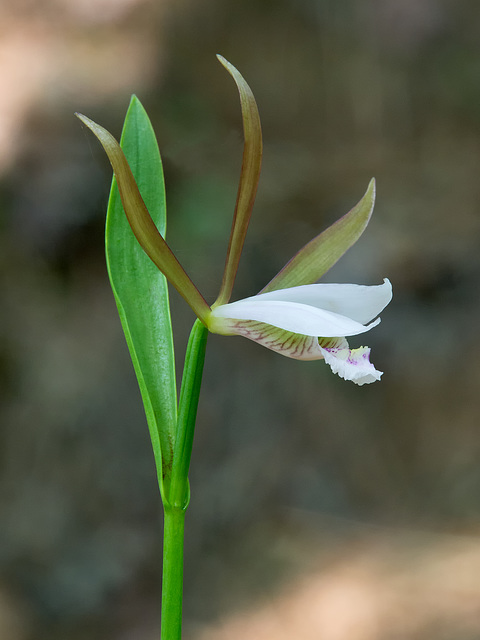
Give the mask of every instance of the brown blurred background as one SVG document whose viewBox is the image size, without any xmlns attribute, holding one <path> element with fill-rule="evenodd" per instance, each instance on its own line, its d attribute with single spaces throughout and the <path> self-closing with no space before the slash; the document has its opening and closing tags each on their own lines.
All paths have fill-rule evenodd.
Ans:
<svg viewBox="0 0 480 640">
<path fill-rule="evenodd" d="M 98 144 L 72 114 L 83 111 L 119 136 L 131 92 L 137 93 L 151 116 L 163 154 L 169 209 L 169 239 L 178 256 L 211 302 L 219 288 L 242 154 L 240 109 L 234 84 L 213 56 L 219 51 L 243 72 L 256 96 L 263 124 L 265 151 L 260 188 L 235 291 L 236 298 L 256 293 L 301 246 L 360 199 L 372 175 L 377 178 L 378 198 L 373 221 L 358 245 L 328 274 L 327 281 L 375 284 L 389 276 L 395 296 L 379 327 L 367 335 L 374 364 L 385 373 L 382 382 L 361 389 L 332 375 L 324 364 L 290 361 L 241 339 L 210 336 L 191 474 L 192 494 L 186 543 L 185 640 L 404 640 L 472 640 L 480 638 L 480 442 L 478 424 L 480 406 L 480 4 L 472 0 L 242 0 L 41 0 L 0 2 L 0 276 L 1 280 L 0 405 L 0 640 L 152 640 L 160 636 L 161 508 L 145 418 L 104 267 L 103 228 L 111 171 Z M 177 356 L 181 362 L 193 314 L 172 294 Z"/>
</svg>

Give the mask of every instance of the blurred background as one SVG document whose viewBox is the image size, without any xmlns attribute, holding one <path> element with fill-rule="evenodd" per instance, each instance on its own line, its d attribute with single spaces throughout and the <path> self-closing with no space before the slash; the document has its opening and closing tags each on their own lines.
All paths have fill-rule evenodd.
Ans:
<svg viewBox="0 0 480 640">
<path fill-rule="evenodd" d="M 382 315 L 382 324 L 367 335 L 374 364 L 385 373 L 382 382 L 360 388 L 333 376 L 323 362 L 303 363 L 283 358 L 243 339 L 210 336 L 191 473 L 192 499 L 187 518 L 185 600 L 185 640 L 318 640 L 472 640 L 480 638 L 480 439 L 478 433 L 480 392 L 480 4 L 472 0 L 244 0 L 238 3 L 221 0 L 0 0 L 0 420 L 0 639 L 11 640 L 152 640 L 160 635 L 162 515 L 151 450 L 140 398 L 107 279 L 103 251 L 103 229 L 111 172 L 99 144 L 72 114 L 80 110 L 119 136 L 131 93 L 137 93 L 152 118 L 163 156 L 167 188 L 170 244 L 209 301 L 214 300 L 220 284 L 242 155 L 240 107 L 234 83 L 214 58 L 219 51 L 242 71 L 255 93 L 263 123 L 265 153 L 259 192 L 235 290 L 237 299 L 258 292 L 303 244 L 348 210 L 361 198 L 372 175 L 377 178 L 378 196 L 373 220 L 360 242 L 327 274 L 326 281 L 376 284 L 390 277 L 395 299 Z M 177 355 L 181 363 L 193 316 L 188 307 L 172 293 Z"/>
</svg>

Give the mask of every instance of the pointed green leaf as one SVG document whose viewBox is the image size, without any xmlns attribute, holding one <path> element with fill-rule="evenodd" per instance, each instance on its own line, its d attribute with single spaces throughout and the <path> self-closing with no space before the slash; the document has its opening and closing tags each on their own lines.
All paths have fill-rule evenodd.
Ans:
<svg viewBox="0 0 480 640">
<path fill-rule="evenodd" d="M 144 405 L 154 452 L 160 487 L 163 491 L 163 478 L 168 477 L 173 455 L 174 438 L 176 423 L 176 389 L 174 355 L 167 282 L 165 277 L 147 256 L 133 234 L 124 212 L 116 182 L 114 177 L 109 200 L 106 227 L 106 255 L 110 280 L 128 346 L 137 377 Z M 165 191 L 161 159 L 155 136 L 149 119 L 139 100 L 133 95 L 126 117 L 121 139 L 121 145 L 147 207 L 160 232 L 164 237 L 166 229 L 166 214 Z"/>
<path fill-rule="evenodd" d="M 354 208 L 302 248 L 282 269 L 260 293 L 264 293 L 275 290 L 314 283 L 336 263 L 341 257 L 359 238 L 367 226 L 373 211 L 375 199 L 375 180 L 372 178 L 364 196 Z"/>
</svg>

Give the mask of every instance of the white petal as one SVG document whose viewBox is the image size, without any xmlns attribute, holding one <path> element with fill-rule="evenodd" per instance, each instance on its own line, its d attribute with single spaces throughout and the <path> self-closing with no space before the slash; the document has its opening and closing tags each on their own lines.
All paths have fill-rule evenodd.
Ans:
<svg viewBox="0 0 480 640">
<path fill-rule="evenodd" d="M 263 299 L 259 295 L 233 303 L 219 306 L 213 310 L 209 319 L 209 329 L 214 332 L 225 333 L 222 329 L 222 319 L 245 320 L 252 320 L 268 324 L 295 333 L 311 336 L 334 337 L 356 335 L 367 331 L 379 323 L 380 319 L 366 326 L 356 321 L 337 313 L 300 303 Z"/>
<path fill-rule="evenodd" d="M 321 341 L 320 346 L 320 350 L 333 372 L 339 375 L 343 379 L 352 381 L 360 386 L 380 380 L 381 376 L 383 372 L 378 371 L 369 360 L 370 348 L 366 347 L 361 347 L 357 349 L 350 349 L 346 340 L 340 340 L 335 342 Z"/>
<path fill-rule="evenodd" d="M 304 304 L 342 315 L 364 324 L 377 317 L 392 299 L 392 286 L 387 278 L 382 285 L 367 286 L 351 284 L 333 284 L 325 283 L 299 286 L 260 294 L 249 299 L 256 300 L 294 302 Z"/>
</svg>

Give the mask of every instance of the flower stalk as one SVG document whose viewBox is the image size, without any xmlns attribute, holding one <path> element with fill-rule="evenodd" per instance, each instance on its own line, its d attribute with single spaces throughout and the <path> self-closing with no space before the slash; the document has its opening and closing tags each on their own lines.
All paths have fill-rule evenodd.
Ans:
<svg viewBox="0 0 480 640">
<path fill-rule="evenodd" d="M 179 408 L 174 455 L 168 499 L 164 501 L 164 535 L 163 560 L 161 640 L 180 640 L 182 623 L 183 578 L 184 530 L 185 515 L 190 499 L 188 476 L 194 436 L 195 424 L 203 370 L 208 332 L 200 320 L 195 320 L 188 342 L 179 401 Z"/>
<path fill-rule="evenodd" d="M 186 509 L 174 507 L 167 505 L 164 509 L 163 572 L 162 570 L 161 640 L 181 640 L 182 632 L 183 585 L 184 551 L 184 530 Z"/>
</svg>

